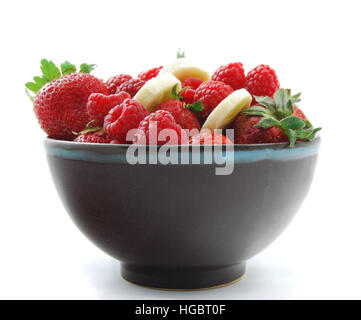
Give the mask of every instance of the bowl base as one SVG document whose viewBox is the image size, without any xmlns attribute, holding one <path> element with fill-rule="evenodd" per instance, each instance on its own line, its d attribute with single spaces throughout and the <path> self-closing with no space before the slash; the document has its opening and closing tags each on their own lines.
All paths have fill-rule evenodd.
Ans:
<svg viewBox="0 0 361 320">
<path fill-rule="evenodd" d="M 241 280 L 245 273 L 245 263 L 238 264 L 224 267 L 212 268 L 171 268 L 158 268 L 143 266 L 138 266 L 126 264 L 122 264 L 121 269 L 121 276 L 127 281 L 133 284 L 153 289 L 182 291 L 187 290 L 202 290 L 213 289 L 231 285 Z"/>
</svg>

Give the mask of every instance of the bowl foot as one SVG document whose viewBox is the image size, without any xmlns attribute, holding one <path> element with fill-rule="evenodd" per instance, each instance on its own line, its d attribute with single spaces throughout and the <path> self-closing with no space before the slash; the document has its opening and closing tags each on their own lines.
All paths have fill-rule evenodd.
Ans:
<svg viewBox="0 0 361 320">
<path fill-rule="evenodd" d="M 121 271 L 122 277 L 127 281 L 133 284 L 154 289 L 173 290 L 199 290 L 212 289 L 230 285 L 235 283 L 243 278 L 245 271 L 245 263 L 215 268 L 158 268 L 126 264 L 122 264 Z"/>
</svg>

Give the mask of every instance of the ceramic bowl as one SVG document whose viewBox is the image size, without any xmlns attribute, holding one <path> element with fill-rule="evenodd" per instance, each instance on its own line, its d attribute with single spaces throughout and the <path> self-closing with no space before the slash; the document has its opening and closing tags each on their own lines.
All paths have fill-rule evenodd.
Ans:
<svg viewBox="0 0 361 320">
<path fill-rule="evenodd" d="M 296 147 L 291 149 L 287 143 L 256 145 L 235 145 L 232 155 L 234 162 L 233 173 L 226 175 L 215 175 L 215 169 L 219 166 L 214 157 L 215 149 L 203 146 L 196 152 L 202 161 L 198 163 L 180 147 L 174 146 L 179 152 L 191 161 L 187 164 L 129 164 L 127 159 L 128 145 L 90 144 L 61 141 L 45 138 L 45 147 L 50 170 L 57 190 L 68 213 L 84 235 L 105 252 L 121 262 L 121 273 L 124 278 L 133 283 L 156 288 L 177 289 L 193 289 L 213 287 L 231 283 L 241 278 L 245 271 L 246 261 L 270 245 L 289 224 L 299 209 L 309 190 L 314 174 L 320 142 L 319 137 L 310 142 L 297 142 Z M 151 150 L 145 149 L 147 158 L 160 149 L 156 147 Z M 228 151 L 219 146 L 223 155 Z"/>
</svg>

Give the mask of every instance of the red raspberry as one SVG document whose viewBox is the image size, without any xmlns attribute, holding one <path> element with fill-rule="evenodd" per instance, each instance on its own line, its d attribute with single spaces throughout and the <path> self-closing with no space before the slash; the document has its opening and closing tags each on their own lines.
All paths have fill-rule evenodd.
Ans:
<svg viewBox="0 0 361 320">
<path fill-rule="evenodd" d="M 194 101 L 195 90 L 193 89 L 187 89 L 180 93 L 180 97 L 183 97 L 184 99 L 183 101 L 187 104 L 192 104 L 196 101 Z"/>
<path fill-rule="evenodd" d="M 195 93 L 194 97 L 194 101 L 200 100 L 203 105 L 203 110 L 198 113 L 201 118 L 206 118 L 219 103 L 230 94 L 233 92 L 233 89 L 229 86 L 223 83 L 224 82 L 210 80 L 202 83 L 198 88 Z"/>
<path fill-rule="evenodd" d="M 129 94 L 125 92 L 121 92 L 117 94 L 106 95 L 98 93 L 91 94 L 88 99 L 87 108 L 90 120 L 94 120 L 93 124 L 96 126 L 103 126 L 104 119 L 110 110 L 117 105 L 121 104 L 126 99 L 130 98 Z"/>
<path fill-rule="evenodd" d="M 259 65 L 248 73 L 246 79 L 246 88 L 252 95 L 259 96 L 266 96 L 273 97 L 274 93 L 279 89 L 280 85 L 276 74 L 274 70 L 267 65 Z"/>
<path fill-rule="evenodd" d="M 163 102 L 156 110 L 164 110 L 170 112 L 174 118 L 178 125 L 179 124 L 183 129 L 187 129 L 190 130 L 195 129 L 200 130 L 200 124 L 197 118 L 194 113 L 189 110 L 185 108 L 183 102 L 180 101 L 176 99 L 171 99 Z"/>
<path fill-rule="evenodd" d="M 159 67 L 150 69 L 151 70 L 142 71 L 144 72 L 139 73 L 138 78 L 144 81 L 147 81 L 157 76 L 162 68 L 164 67 L 162 66 Z"/>
<path fill-rule="evenodd" d="M 192 89 L 196 90 L 203 82 L 202 80 L 195 78 L 189 78 L 185 80 L 184 80 L 181 85 L 182 85 L 182 88 L 190 87 Z"/>
<path fill-rule="evenodd" d="M 246 80 L 245 72 L 244 71 L 243 64 L 239 62 L 234 62 L 220 67 L 215 71 L 212 77 L 212 80 L 219 81 L 223 82 L 231 87 L 235 90 L 239 89 L 244 88 Z"/>
<path fill-rule="evenodd" d="M 131 99 L 126 99 L 123 103 L 113 108 L 104 119 L 104 130 L 107 134 L 110 137 L 117 140 L 121 143 L 131 143 L 133 136 L 128 139 L 127 138 L 128 131 L 134 129 L 138 128 L 139 123 L 147 116 L 147 112 L 143 105 L 136 101 Z"/>
<path fill-rule="evenodd" d="M 202 132 L 196 135 L 192 136 L 189 143 L 195 145 L 216 145 L 233 144 L 227 137 L 215 132 L 211 132 L 207 131 L 206 132 Z"/>
<path fill-rule="evenodd" d="M 294 115 L 304 120 L 307 120 L 307 118 L 301 109 L 300 109 L 296 106 L 294 106 L 294 111 L 293 115 Z"/>
<path fill-rule="evenodd" d="M 82 130 L 90 120 L 87 111 L 87 105 L 88 97 L 93 93 L 99 93 L 108 94 L 109 92 L 104 83 L 99 79 L 87 73 L 71 73 L 50 82 L 43 86 L 37 93 L 34 102 L 34 110 L 41 127 L 49 136 L 53 138 L 73 140 L 74 137 L 73 132 L 78 132 Z"/>
<path fill-rule="evenodd" d="M 126 81 L 119 86 L 116 91 L 116 93 L 123 92 L 121 91 L 129 93 L 132 98 L 135 96 L 138 91 L 142 88 L 145 83 L 145 81 L 140 79 L 131 79 L 127 81 Z"/>
<path fill-rule="evenodd" d="M 112 77 L 108 79 L 109 80 L 105 83 L 108 89 L 110 94 L 114 94 L 119 86 L 125 82 L 133 78 L 132 77 L 132 76 L 125 74 L 121 74 Z"/>
<path fill-rule="evenodd" d="M 268 129 L 258 128 L 253 127 L 263 118 L 256 116 L 248 116 L 242 112 L 237 118 L 234 123 L 234 140 L 235 144 L 251 144 L 268 143 L 285 142 L 289 140 L 282 132 L 278 127 L 272 127 Z"/>
<path fill-rule="evenodd" d="M 100 131 L 81 134 L 78 136 L 73 140 L 74 142 L 89 143 L 112 143 L 112 139 L 106 136 L 103 130 L 100 130 Z"/>
<path fill-rule="evenodd" d="M 163 110 L 157 110 L 146 117 L 140 124 L 133 140 L 135 144 L 149 144 L 154 145 L 175 144 L 188 144 L 187 135 L 185 131 L 176 122 L 174 118 L 170 112 Z M 164 135 L 164 139 L 161 139 L 160 134 Z M 170 129 L 173 131 L 167 131 L 163 129 Z M 175 138 L 178 141 L 174 141 Z M 176 134 L 176 137 L 173 135 Z"/>
</svg>

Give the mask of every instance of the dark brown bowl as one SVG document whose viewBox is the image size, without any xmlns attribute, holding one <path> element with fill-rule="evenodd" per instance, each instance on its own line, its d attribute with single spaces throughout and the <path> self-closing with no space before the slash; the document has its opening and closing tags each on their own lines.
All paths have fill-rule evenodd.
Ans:
<svg viewBox="0 0 361 320">
<path fill-rule="evenodd" d="M 157 288 L 180 289 L 191 289 L 217 286 L 234 281 L 244 274 L 246 261 L 261 251 L 274 241 L 288 225 L 300 207 L 310 187 L 315 168 L 320 141 L 319 137 L 311 142 L 298 142 L 293 149 L 288 148 L 288 144 L 234 145 L 234 172 L 229 175 L 215 175 L 216 164 L 213 158 L 211 164 L 188 164 L 128 164 L 126 158 L 128 146 L 120 145 L 89 144 L 60 141 L 47 138 L 45 144 L 48 161 L 55 185 L 66 209 L 80 230 L 95 244 L 122 264 L 122 277 L 134 283 Z M 201 147 L 199 153 L 202 159 L 215 153 L 208 147 Z M 225 147 L 221 147 L 221 152 L 225 152 Z"/>
</svg>

